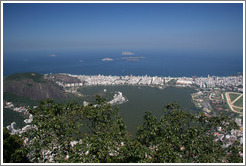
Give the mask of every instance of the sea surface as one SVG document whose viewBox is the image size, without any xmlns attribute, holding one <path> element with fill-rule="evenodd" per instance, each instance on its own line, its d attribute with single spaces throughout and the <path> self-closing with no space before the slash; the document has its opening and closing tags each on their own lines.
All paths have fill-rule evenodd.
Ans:
<svg viewBox="0 0 246 166">
<path fill-rule="evenodd" d="M 135 54 L 133 55 L 120 55 L 123 50 L 103 50 L 97 51 L 93 50 L 67 51 L 34 51 L 4 52 L 3 57 L 3 74 L 6 76 L 14 73 L 25 72 L 37 72 L 42 74 L 49 73 L 66 73 L 75 74 L 96 75 L 100 74 L 107 75 L 138 75 L 161 76 L 165 76 L 180 77 L 185 76 L 189 77 L 194 76 L 205 76 L 209 75 L 224 76 L 236 74 L 239 72 L 243 72 L 243 56 L 240 52 L 237 54 L 228 52 L 223 54 L 213 53 L 183 52 L 167 51 L 130 50 Z M 127 57 L 145 57 L 143 58 L 135 58 L 136 61 L 131 61 L 121 58 L 125 58 Z M 109 58 L 114 59 L 111 61 L 102 61 L 103 58 Z"/>
</svg>

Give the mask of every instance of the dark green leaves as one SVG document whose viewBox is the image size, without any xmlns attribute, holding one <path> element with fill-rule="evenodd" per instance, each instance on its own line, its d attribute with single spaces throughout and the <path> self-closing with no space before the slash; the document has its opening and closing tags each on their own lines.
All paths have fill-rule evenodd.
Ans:
<svg viewBox="0 0 246 166">
<path fill-rule="evenodd" d="M 5 128 L 3 128 L 3 162 L 6 163 L 25 163 L 29 162 L 26 156 L 27 154 L 27 152 L 23 145 L 23 140 L 19 137 L 16 135 L 11 135 L 9 134 L 7 129 Z"/>
<path fill-rule="evenodd" d="M 39 130 L 33 129 L 28 131 L 24 136 L 32 140 L 27 147 L 30 162 L 69 162 L 108 163 L 116 163 L 121 162 L 132 163 L 150 163 L 154 162 L 159 163 L 198 163 L 237 162 L 242 162 L 242 158 L 239 153 L 242 152 L 242 146 L 238 143 L 227 148 L 222 148 L 220 140 L 216 142 L 214 134 L 216 127 L 221 126 L 224 130 L 229 131 L 233 128 L 237 129 L 238 127 L 230 118 L 223 116 L 213 117 L 207 117 L 202 114 L 198 116 L 181 111 L 176 103 L 170 103 L 164 109 L 164 115 L 158 118 L 151 114 L 151 112 L 146 112 L 143 124 L 138 127 L 136 137 L 131 139 L 125 125 L 116 108 L 114 108 L 102 98 L 97 95 L 95 103 L 91 103 L 84 107 L 75 103 L 61 104 L 54 103 L 53 100 L 47 100 L 42 102 L 36 109 L 30 110 L 34 117 L 33 123 Z M 23 155 L 24 151 L 19 150 L 15 152 L 17 157 Z M 19 157 L 12 160 L 18 161 Z M 75 141 L 77 144 L 70 144 Z"/>
</svg>

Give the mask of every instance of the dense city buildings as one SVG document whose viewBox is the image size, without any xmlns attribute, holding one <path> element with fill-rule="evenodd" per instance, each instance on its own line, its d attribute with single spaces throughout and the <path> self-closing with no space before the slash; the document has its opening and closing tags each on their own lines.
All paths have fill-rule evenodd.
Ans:
<svg viewBox="0 0 246 166">
<path fill-rule="evenodd" d="M 196 85 L 200 87 L 201 88 L 212 88 L 217 87 L 222 88 L 226 88 L 230 90 L 241 92 L 243 92 L 243 77 L 242 75 L 234 76 L 227 76 L 221 77 L 217 76 L 197 77 L 161 77 L 155 76 L 153 77 L 145 75 L 145 76 L 109 76 L 105 76 L 100 74 L 91 76 L 92 75 L 75 75 L 62 73 L 58 75 L 62 75 L 65 77 L 72 77 L 78 79 L 76 80 L 78 81 L 74 82 L 61 81 L 61 79 L 56 79 L 56 74 L 45 74 L 45 78 L 49 79 L 53 79 L 59 85 L 65 87 L 75 87 L 84 86 L 107 85 L 139 85 L 162 86 L 167 86 L 169 82 L 169 81 L 174 80 L 176 81 L 177 86 L 187 86 Z"/>
</svg>

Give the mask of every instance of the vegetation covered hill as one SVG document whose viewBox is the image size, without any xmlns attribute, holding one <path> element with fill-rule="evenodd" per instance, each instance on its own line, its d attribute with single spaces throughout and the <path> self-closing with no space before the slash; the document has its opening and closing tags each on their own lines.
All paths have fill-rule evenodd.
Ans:
<svg viewBox="0 0 246 166">
<path fill-rule="evenodd" d="M 158 119 L 149 112 L 146 112 L 143 124 L 138 127 L 136 138 L 131 138 L 122 119 L 119 114 L 117 108 L 113 108 L 102 98 L 97 96 L 95 103 L 91 103 L 86 106 L 81 106 L 75 103 L 70 103 L 65 105 L 56 103 L 51 100 L 44 101 L 35 109 L 30 110 L 34 117 L 33 124 L 35 127 L 23 134 L 23 139 L 29 138 L 24 147 L 27 152 L 27 157 L 30 162 L 42 162 L 79 163 L 83 162 L 90 163 L 104 162 L 111 163 L 147 163 L 201 163 L 242 162 L 243 158 L 239 155 L 243 150 L 241 145 L 237 142 L 227 147 L 222 147 L 223 142 L 219 140 L 215 141 L 214 131 L 216 127 L 222 126 L 223 130 L 229 132 L 232 128 L 236 129 L 239 127 L 229 118 L 224 116 L 218 117 L 208 117 L 203 114 L 196 116 L 180 110 L 178 105 L 174 103 L 170 103 L 163 109 L 164 115 Z"/>
<path fill-rule="evenodd" d="M 10 94 L 14 94 L 12 96 L 14 95 L 27 97 L 32 100 L 43 100 L 49 98 L 51 98 L 57 100 L 61 100 L 66 99 L 66 97 L 65 93 L 62 88 L 58 86 L 53 82 L 49 80 L 44 79 L 43 75 L 36 73 L 31 72 L 29 73 L 17 73 L 3 78 L 3 90 L 4 92 L 8 92 L 8 96 L 10 96 Z"/>
</svg>

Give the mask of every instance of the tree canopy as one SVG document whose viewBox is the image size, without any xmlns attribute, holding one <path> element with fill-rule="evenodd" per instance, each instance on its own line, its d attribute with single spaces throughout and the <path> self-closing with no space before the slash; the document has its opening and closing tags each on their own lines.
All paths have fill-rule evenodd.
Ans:
<svg viewBox="0 0 246 166">
<path fill-rule="evenodd" d="M 195 115 L 182 111 L 176 103 L 169 103 L 163 110 L 163 116 L 158 118 L 151 114 L 151 112 L 146 112 L 143 123 L 138 127 L 136 137 L 132 138 L 129 133 L 119 113 L 118 108 L 112 107 L 102 98 L 97 95 L 95 103 L 91 103 L 86 106 L 81 106 L 76 103 L 60 104 L 56 103 L 52 100 L 45 100 L 35 109 L 30 110 L 34 117 L 33 124 L 33 128 L 24 133 L 23 137 L 29 140 L 25 146 L 27 152 L 27 156 L 30 162 L 44 162 L 79 163 L 83 162 L 92 163 L 102 162 L 111 163 L 153 163 L 198 163 L 237 162 L 243 162 L 243 158 L 239 154 L 243 147 L 238 142 L 228 147 L 222 147 L 223 142 L 215 140 L 214 132 L 217 126 L 221 126 L 228 131 L 239 127 L 228 117 L 223 116 L 213 117 L 208 117 L 203 114 Z"/>
<path fill-rule="evenodd" d="M 16 135 L 10 135 L 7 129 L 5 128 L 3 128 L 3 140 L 4 138 L 3 145 L 3 162 L 6 163 L 25 163 L 29 162 L 29 161 L 27 157 L 27 151 L 25 147 L 23 145 L 23 140 L 19 137 Z"/>
</svg>

